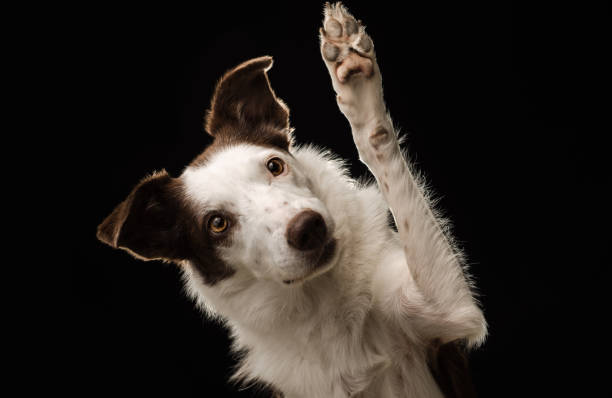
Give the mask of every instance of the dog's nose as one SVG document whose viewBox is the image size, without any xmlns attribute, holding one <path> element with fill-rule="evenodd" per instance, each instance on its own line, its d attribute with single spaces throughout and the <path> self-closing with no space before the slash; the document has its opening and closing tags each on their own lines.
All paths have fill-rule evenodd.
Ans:
<svg viewBox="0 0 612 398">
<path fill-rule="evenodd" d="M 327 228 L 323 217 L 318 213 L 309 209 L 299 213 L 290 220 L 287 229 L 286 235 L 289 245 L 296 249 L 304 251 L 315 249 L 322 247 L 325 242 L 327 233 Z"/>
</svg>

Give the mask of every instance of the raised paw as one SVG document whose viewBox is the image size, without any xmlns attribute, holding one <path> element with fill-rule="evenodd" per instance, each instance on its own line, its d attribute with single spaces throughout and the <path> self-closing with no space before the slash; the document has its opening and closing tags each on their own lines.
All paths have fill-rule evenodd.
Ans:
<svg viewBox="0 0 612 398">
<path fill-rule="evenodd" d="M 356 79 L 352 77 L 360 77 L 371 78 L 375 73 L 375 59 L 374 48 L 371 38 L 365 33 L 365 27 L 350 14 L 344 5 L 338 2 L 332 5 L 326 3 L 324 10 L 324 17 L 323 26 L 320 30 L 321 53 L 333 79 L 337 79 L 339 83 L 343 84 Z"/>
</svg>

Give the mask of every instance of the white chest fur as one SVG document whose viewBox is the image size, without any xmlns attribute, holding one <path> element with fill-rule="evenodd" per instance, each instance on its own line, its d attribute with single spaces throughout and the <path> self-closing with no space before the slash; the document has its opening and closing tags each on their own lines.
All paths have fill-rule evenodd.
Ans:
<svg viewBox="0 0 612 398">
<path fill-rule="evenodd" d="M 411 397 L 438 397 L 442 396 L 426 365 L 425 352 L 398 329 L 393 327 L 368 299 L 368 293 L 354 298 L 351 311 L 347 302 L 332 300 L 318 308 L 317 314 L 305 322 L 297 317 L 274 329 L 259 331 L 230 322 L 236 348 L 246 352 L 236 378 L 264 381 L 280 387 L 288 398 L 309 397 L 376 397 L 380 398 Z M 356 304 L 362 306 L 358 312 L 354 309 Z"/>
</svg>

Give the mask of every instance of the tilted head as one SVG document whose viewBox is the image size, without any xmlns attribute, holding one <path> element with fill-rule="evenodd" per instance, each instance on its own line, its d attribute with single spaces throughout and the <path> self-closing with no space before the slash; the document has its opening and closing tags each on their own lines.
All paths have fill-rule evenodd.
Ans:
<svg viewBox="0 0 612 398">
<path fill-rule="evenodd" d="M 213 286 L 219 282 L 246 273 L 257 279 L 277 281 L 282 285 L 294 285 L 319 275 L 333 266 L 337 251 L 334 236 L 334 223 L 325 205 L 317 196 L 307 175 L 291 153 L 291 133 L 288 107 L 274 95 L 266 73 L 272 64 L 272 57 L 261 57 L 246 62 L 226 73 L 217 85 L 205 123 L 206 131 L 214 137 L 213 143 L 187 167 L 180 177 L 174 179 L 164 171 L 151 175 L 140 182 L 122 203 L 117 206 L 98 228 L 98 238 L 109 245 L 126 250 L 138 258 L 146 260 L 162 259 L 180 264 L 190 263 L 197 271 L 206 285 Z"/>
</svg>

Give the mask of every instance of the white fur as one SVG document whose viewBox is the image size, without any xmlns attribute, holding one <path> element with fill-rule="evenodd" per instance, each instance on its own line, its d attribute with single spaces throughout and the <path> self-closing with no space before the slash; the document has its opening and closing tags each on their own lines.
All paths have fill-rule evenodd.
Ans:
<svg viewBox="0 0 612 398">
<path fill-rule="evenodd" d="M 376 185 L 362 185 L 347 177 L 341 163 L 318 149 L 308 146 L 294 150 L 290 172 L 300 170 L 311 182 L 312 190 L 300 187 L 306 198 L 294 198 L 297 204 L 307 200 L 311 207 L 315 196 L 321 202 L 314 207 L 333 218 L 334 235 L 339 241 L 339 252 L 331 270 L 298 286 L 286 286 L 273 278 L 263 277 L 249 267 L 248 255 L 223 254 L 226 261 L 243 260 L 236 275 L 211 287 L 203 283 L 189 263 L 184 267 L 187 290 L 208 313 L 224 320 L 231 332 L 236 350 L 248 352 L 234 378 L 246 381 L 261 381 L 278 387 L 289 397 L 346 397 L 361 391 L 363 397 L 441 396 L 425 362 L 425 343 L 447 327 L 447 334 L 453 333 L 455 325 L 436 314 L 412 279 L 398 235 L 389 228 L 387 216 L 388 207 Z M 208 206 L 213 198 L 223 198 L 223 191 L 246 205 L 250 196 L 266 205 L 278 203 L 286 194 L 263 182 L 259 188 L 244 178 L 266 179 L 263 161 L 271 150 L 257 147 L 239 146 L 227 150 L 199 170 L 186 170 L 183 176 L 189 197 Z M 286 223 L 292 213 L 287 214 L 282 205 L 273 216 L 249 217 L 241 239 L 235 239 L 240 250 L 260 244 L 264 247 L 277 247 L 280 240 L 275 234 L 261 233 L 261 223 L 278 223 L 267 219 L 277 217 Z M 222 173 L 234 171 L 232 178 L 214 179 L 215 170 Z M 261 175 L 251 167 L 244 167 L 243 162 L 261 166 Z M 242 166 L 234 168 L 225 163 L 227 158 Z M 457 325 L 455 333 L 465 338 L 461 325 Z M 266 190 L 280 197 L 265 197 Z M 288 191 L 300 192 L 299 185 Z M 259 210 L 246 206 L 249 212 Z"/>
<path fill-rule="evenodd" d="M 353 78 L 349 83 L 341 83 L 336 79 L 334 62 L 327 62 L 342 112 L 348 117 L 361 158 L 370 168 L 382 190 L 375 184 L 360 184 L 348 177 L 342 163 L 328 153 L 311 146 L 291 149 L 292 156 L 272 149 L 248 145 L 237 145 L 218 153 L 203 166 L 187 169 L 182 176 L 187 196 L 194 207 L 202 210 L 226 206 L 240 218 L 230 247 L 220 249 L 220 257 L 237 269 L 234 275 L 211 286 L 204 284 L 192 264 L 184 263 L 184 278 L 188 292 L 207 313 L 223 320 L 231 332 L 236 350 L 245 352 L 234 378 L 246 382 L 256 381 L 270 384 L 283 392 L 287 398 L 404 397 L 443 397 L 427 366 L 426 349 L 434 339 L 444 342 L 463 340 L 469 347 L 481 344 L 486 334 L 486 322 L 472 294 L 471 285 L 462 267 L 462 259 L 434 212 L 421 184 L 414 176 L 402 154 L 382 97 L 382 81 L 373 51 L 367 55 L 374 63 L 374 75 L 369 78 Z M 288 220 L 307 207 L 322 214 L 338 244 L 336 255 L 324 270 L 300 283 L 286 286 L 283 279 L 304 276 L 307 268 L 303 259 L 287 245 L 284 233 Z M 265 163 L 272 156 L 281 157 L 289 166 L 285 175 L 274 178 L 266 171 Z M 326 9 L 326 18 L 349 18 L 347 10 L 333 7 Z M 375 146 L 372 135 L 380 126 L 390 133 Z M 391 208 L 400 232 L 394 232 L 388 225 L 387 213 Z"/>
</svg>

